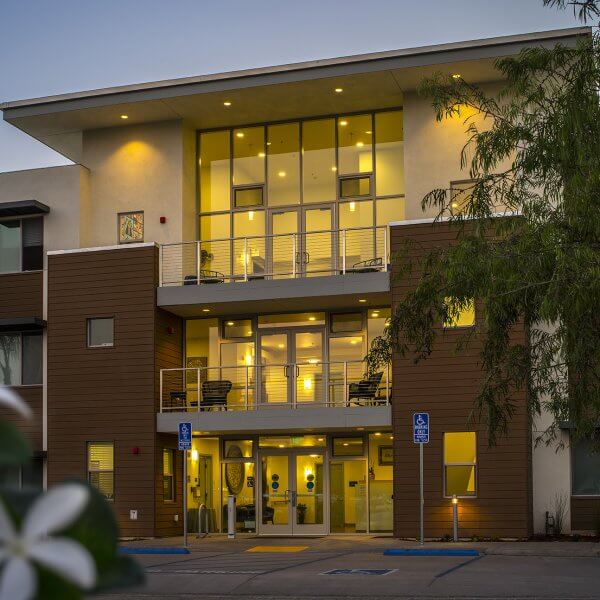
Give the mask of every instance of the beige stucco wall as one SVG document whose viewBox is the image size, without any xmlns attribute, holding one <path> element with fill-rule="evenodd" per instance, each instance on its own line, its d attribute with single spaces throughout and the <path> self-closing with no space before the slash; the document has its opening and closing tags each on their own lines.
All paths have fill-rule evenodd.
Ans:
<svg viewBox="0 0 600 600">
<path fill-rule="evenodd" d="M 438 122 L 430 100 L 413 92 L 407 92 L 404 97 L 404 164 L 406 199 L 405 219 L 417 219 L 437 216 L 437 208 L 428 208 L 424 213 L 421 208 L 421 201 L 426 194 L 436 188 L 449 188 L 450 182 L 469 179 L 469 169 L 461 170 L 460 160 L 462 150 L 468 139 L 466 118 L 470 116 L 479 127 L 485 128 L 485 122 L 482 116 L 478 115 L 471 109 L 463 108 L 460 117 L 456 116 Z M 481 86 L 487 94 L 494 94 L 499 90 L 499 85 Z"/>
<path fill-rule="evenodd" d="M 76 248 L 80 246 L 80 223 L 82 212 L 81 198 L 85 199 L 89 171 L 78 164 L 55 167 L 0 173 L 0 202 L 7 202 L 25 200 L 36 200 L 50 207 L 50 212 L 45 216 L 44 227 L 44 246 L 46 251 Z"/>
<path fill-rule="evenodd" d="M 190 223 L 194 223 L 192 206 L 194 202 L 195 172 L 193 168 L 195 145 L 192 134 L 184 128 L 181 120 L 87 131 L 83 135 L 83 162 L 90 170 L 89 193 L 89 207 L 83 242 L 84 246 L 112 245 L 118 243 L 117 226 L 117 216 L 119 212 L 144 210 L 144 241 L 162 243 L 175 242 L 196 237 L 190 229 Z M 191 219 L 183 219 L 184 203 L 185 208 Z M 166 217 L 166 224 L 159 223 L 162 216 Z"/>
</svg>

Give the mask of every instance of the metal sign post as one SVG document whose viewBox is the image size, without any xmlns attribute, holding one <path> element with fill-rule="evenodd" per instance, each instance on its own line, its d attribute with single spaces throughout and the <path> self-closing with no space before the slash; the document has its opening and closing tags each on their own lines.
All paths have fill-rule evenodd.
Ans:
<svg viewBox="0 0 600 600">
<path fill-rule="evenodd" d="M 429 413 L 413 413 L 413 442 L 419 445 L 420 470 L 420 480 L 419 484 L 420 494 L 420 544 L 424 545 L 424 484 L 423 445 L 429 442 Z"/>
<path fill-rule="evenodd" d="M 187 541 L 187 464 L 188 452 L 192 447 L 192 424 L 189 422 L 182 422 L 178 424 L 178 447 L 180 451 L 183 451 L 183 544 L 186 549 L 188 544 Z"/>
</svg>

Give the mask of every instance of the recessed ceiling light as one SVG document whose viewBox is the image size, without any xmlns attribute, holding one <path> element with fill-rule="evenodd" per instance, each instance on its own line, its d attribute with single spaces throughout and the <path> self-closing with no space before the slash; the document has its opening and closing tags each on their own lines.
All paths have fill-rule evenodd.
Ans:
<svg viewBox="0 0 600 600">
<path fill-rule="evenodd" d="M 307 319 L 310 321 L 315 321 L 316 319 L 316 317 L 315 316 L 311 316 Z"/>
<path fill-rule="evenodd" d="M 258 155 L 258 156 L 262 158 L 266 156 L 267 155 L 263 152 L 259 152 Z"/>
<path fill-rule="evenodd" d="M 356 146 L 359 147 L 359 148 L 364 146 L 364 143 L 361 141 L 360 141 L 356 143 Z"/>
<path fill-rule="evenodd" d="M 232 103 L 229 101 L 225 101 L 224 100 L 223 105 L 227 107 L 231 106 Z"/>
<path fill-rule="evenodd" d="M 348 122 L 346 120 L 342 120 L 339 122 L 340 126 L 347 126 Z"/>
<path fill-rule="evenodd" d="M 202 312 L 206 312 L 204 313 L 210 312 L 210 309 L 209 308 L 206 308 L 202 309 Z"/>
<path fill-rule="evenodd" d="M 454 73 L 453 75 L 452 73 L 452 78 L 455 79 L 459 79 L 461 78 L 461 74 L 459 73 Z"/>
<path fill-rule="evenodd" d="M 242 132 L 237 132 L 235 137 L 242 138 L 244 137 L 244 133 Z"/>
<path fill-rule="evenodd" d="M 379 432 L 376 432 L 375 435 L 376 436 L 380 436 L 383 435 Z"/>
<path fill-rule="evenodd" d="M 365 428 L 363 427 L 357 427 L 357 429 L 356 427 L 357 431 L 364 431 Z"/>
<path fill-rule="evenodd" d="M 285 447 L 284 444 L 279 444 L 278 447 L 280 448 L 284 448 Z"/>
<path fill-rule="evenodd" d="M 356 345 L 358 343 L 357 340 L 352 339 L 350 343 L 353 345 Z"/>
<path fill-rule="evenodd" d="M 121 114 L 120 117 L 121 119 L 125 119 L 124 120 L 129 118 L 128 115 L 124 114 Z"/>
<path fill-rule="evenodd" d="M 234 324 L 234 322 L 232 321 L 228 321 L 227 324 L 229 326 L 233 326 Z"/>
<path fill-rule="evenodd" d="M 267 146 L 270 146 L 272 143 L 273 142 L 267 142 Z"/>
<path fill-rule="evenodd" d="M 345 442 L 344 441 L 343 446 L 347 447 L 348 445 L 349 447 L 349 443 Z"/>
<path fill-rule="evenodd" d="M 279 178 L 280 176 L 281 178 L 286 177 L 286 172 L 284 171 L 279 171 L 278 174 Z"/>
<path fill-rule="evenodd" d="M 359 303 L 365 303 L 368 301 L 365 299 L 359 299 L 359 301 L 358 299 Z"/>
<path fill-rule="evenodd" d="M 367 135 L 371 135 L 372 133 L 372 131 L 368 130 L 369 131 L 365 131 L 365 132 Z"/>
<path fill-rule="evenodd" d="M 278 348 L 282 349 L 286 346 L 284 344 L 278 344 Z"/>
<path fill-rule="evenodd" d="M 336 166 L 332 166 L 331 169 L 334 173 L 335 172 L 337 171 L 337 167 Z"/>
<path fill-rule="evenodd" d="M 324 441 L 324 438 L 321 437 L 316 440 L 320 442 Z"/>
<path fill-rule="evenodd" d="M 343 92 L 343 88 L 339 87 L 334 89 L 335 93 L 341 93 Z"/>
</svg>

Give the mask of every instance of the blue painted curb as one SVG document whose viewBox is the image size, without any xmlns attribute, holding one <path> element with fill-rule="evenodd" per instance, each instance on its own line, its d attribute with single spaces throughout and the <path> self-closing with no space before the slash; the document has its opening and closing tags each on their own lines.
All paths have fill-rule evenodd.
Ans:
<svg viewBox="0 0 600 600">
<path fill-rule="evenodd" d="M 474 549 L 470 549 L 450 548 L 446 549 L 438 548 L 427 549 L 424 548 L 420 549 L 386 549 L 382 554 L 390 556 L 479 556 L 479 551 Z"/>
<path fill-rule="evenodd" d="M 187 548 L 170 547 L 119 547 L 119 553 L 124 554 L 163 554 L 176 555 L 189 554 L 190 552 Z"/>
</svg>

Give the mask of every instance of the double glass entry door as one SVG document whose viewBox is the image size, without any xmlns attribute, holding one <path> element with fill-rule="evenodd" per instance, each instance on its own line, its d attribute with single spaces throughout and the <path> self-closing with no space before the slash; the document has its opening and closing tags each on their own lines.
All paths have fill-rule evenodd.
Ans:
<svg viewBox="0 0 600 600">
<path fill-rule="evenodd" d="M 270 212 L 270 232 L 273 236 L 270 242 L 271 269 L 275 278 L 280 277 L 307 276 L 329 274 L 335 267 L 334 237 L 332 231 L 334 227 L 334 213 L 331 204 L 307 208 L 297 208 L 274 210 Z"/>
<path fill-rule="evenodd" d="M 260 512 L 262 516 L 259 526 L 259 534 L 284 535 L 304 534 L 315 535 L 326 535 L 325 510 L 325 491 L 326 479 L 324 454 L 305 451 L 283 451 L 269 450 L 262 453 L 260 458 L 261 474 Z"/>
<path fill-rule="evenodd" d="M 286 403 L 295 405 L 324 402 L 326 395 L 326 374 L 323 363 L 324 331 L 321 327 L 304 330 L 289 330 L 261 333 L 259 338 L 261 367 L 260 388 L 259 396 L 261 404 L 269 405 Z"/>
</svg>

